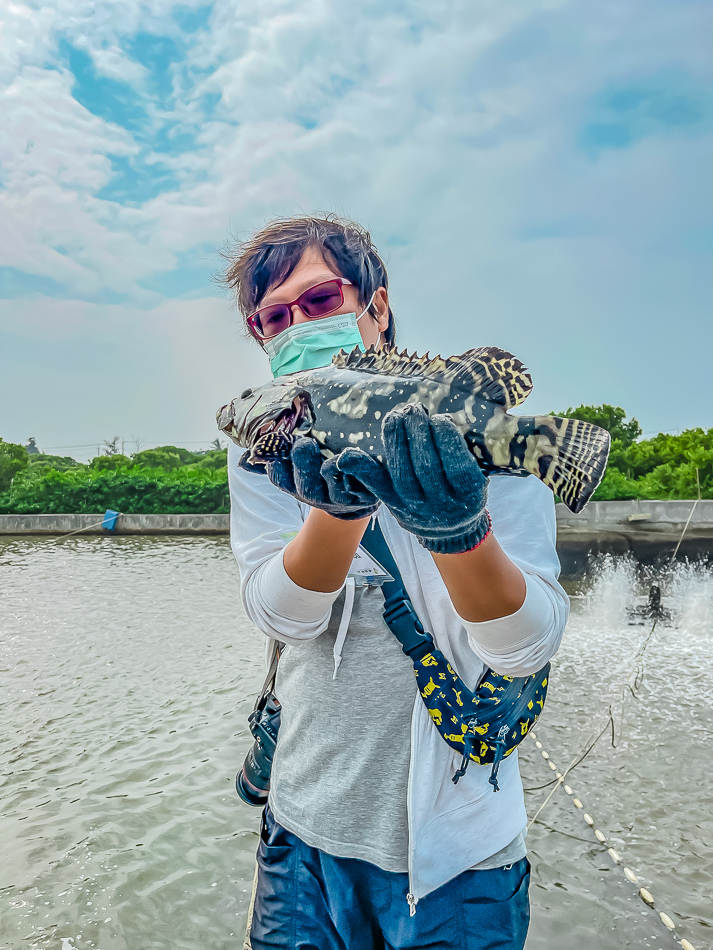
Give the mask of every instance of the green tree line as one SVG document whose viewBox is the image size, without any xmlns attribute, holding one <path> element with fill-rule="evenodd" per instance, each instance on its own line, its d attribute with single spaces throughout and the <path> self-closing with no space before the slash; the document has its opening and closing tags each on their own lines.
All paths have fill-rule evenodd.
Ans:
<svg viewBox="0 0 713 950">
<path fill-rule="evenodd" d="M 139 452 L 132 455 L 112 454 L 97 456 L 86 464 L 76 462 L 73 458 L 39 453 L 30 455 L 23 447 L 0 440 L 0 513 L 100 513 L 109 508 L 126 513 L 228 513 L 229 507 L 225 449 L 217 449 L 202 453 L 195 453 L 181 447 L 165 446 Z"/>
<path fill-rule="evenodd" d="M 660 433 L 649 439 L 641 439 L 642 430 L 635 417 L 627 421 L 624 409 L 605 404 L 601 406 L 581 406 L 569 409 L 559 415 L 591 422 L 608 430 L 613 437 L 607 470 L 601 483 L 593 496 L 593 500 L 646 499 L 696 499 L 700 491 L 701 498 L 713 498 L 713 429 L 693 428 L 674 434 Z"/>
<path fill-rule="evenodd" d="M 127 513 L 228 513 L 229 507 L 225 448 L 196 453 L 180 447 L 165 446 L 138 452 L 132 455 L 106 454 L 82 464 L 69 457 L 27 453 L 25 447 L 0 440 L 0 513 L 100 513 L 109 507 Z M 580 406 L 556 414 L 595 423 L 611 432 L 612 447 L 606 474 L 594 496 L 594 500 L 637 499 L 692 499 L 698 497 L 713 498 L 713 429 L 690 429 L 675 435 L 662 433 L 645 440 L 637 419 L 628 419 L 623 408 L 606 405 Z"/>
</svg>

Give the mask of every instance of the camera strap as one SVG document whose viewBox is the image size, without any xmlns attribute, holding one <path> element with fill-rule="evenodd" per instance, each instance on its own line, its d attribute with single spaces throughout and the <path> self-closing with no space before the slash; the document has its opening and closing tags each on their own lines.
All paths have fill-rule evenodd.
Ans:
<svg viewBox="0 0 713 950">
<path fill-rule="evenodd" d="M 363 547 L 390 572 L 394 580 L 382 586 L 385 600 L 383 614 L 384 620 L 413 663 L 420 695 L 438 732 L 451 747 L 462 754 L 462 762 L 452 778 L 455 784 L 464 774 L 471 760 L 479 764 L 492 764 L 489 782 L 495 791 L 499 790 L 497 775 L 501 760 L 515 750 L 537 719 L 544 705 L 549 677 L 549 663 L 536 673 L 524 678 L 508 677 L 487 668 L 474 692 L 469 689 L 434 643 L 432 635 L 426 632 L 409 599 L 403 580 L 376 518 L 373 519 L 362 540 Z"/>
<path fill-rule="evenodd" d="M 262 709 L 268 696 L 274 692 L 275 683 L 279 659 L 282 649 L 282 644 L 274 638 L 270 640 L 269 654 L 268 671 L 261 691 L 258 696 L 255 703 L 254 710 Z"/>
</svg>

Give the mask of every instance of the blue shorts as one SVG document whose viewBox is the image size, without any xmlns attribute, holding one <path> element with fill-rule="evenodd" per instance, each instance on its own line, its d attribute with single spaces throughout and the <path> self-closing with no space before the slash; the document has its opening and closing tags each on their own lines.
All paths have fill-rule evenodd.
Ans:
<svg viewBox="0 0 713 950">
<path fill-rule="evenodd" d="M 258 854 L 258 880 L 252 921 L 251 940 L 253 950 L 280 948 L 287 950 L 427 950 L 523 950 L 529 922 L 529 862 L 525 858 L 506 868 L 465 872 L 420 900 L 412 917 L 407 902 L 408 874 L 385 871 L 366 861 L 336 857 L 311 847 L 277 823 L 268 807 L 263 816 Z"/>
</svg>

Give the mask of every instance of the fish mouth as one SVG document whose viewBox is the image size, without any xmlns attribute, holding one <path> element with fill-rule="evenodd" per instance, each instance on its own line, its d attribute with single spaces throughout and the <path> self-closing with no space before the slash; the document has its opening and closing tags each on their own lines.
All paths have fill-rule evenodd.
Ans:
<svg viewBox="0 0 713 950">
<path fill-rule="evenodd" d="M 267 436 L 277 437 L 280 441 L 292 444 L 295 431 L 306 432 L 311 428 L 314 420 L 314 415 L 309 394 L 305 392 L 299 392 L 288 406 L 259 416 L 247 427 L 246 440 L 248 445 L 254 447 Z"/>
</svg>

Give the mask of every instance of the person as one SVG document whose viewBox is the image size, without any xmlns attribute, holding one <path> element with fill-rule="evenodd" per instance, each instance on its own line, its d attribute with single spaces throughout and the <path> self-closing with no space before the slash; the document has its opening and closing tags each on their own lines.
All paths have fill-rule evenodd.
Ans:
<svg viewBox="0 0 713 950">
<path fill-rule="evenodd" d="M 382 421 L 383 462 L 354 449 L 325 461 L 313 440 L 298 437 L 288 458 L 256 471 L 241 448 L 231 444 L 228 455 L 232 547 L 239 566 L 242 597 L 248 616 L 260 630 L 283 645 L 274 689 L 283 709 L 267 804 L 262 815 L 251 947 L 386 950 L 414 948 L 522 948 L 529 923 L 529 870 L 525 841 L 526 814 L 516 752 L 501 762 L 497 795 L 488 783 L 489 767 L 472 765 L 456 785 L 451 779 L 462 758 L 442 739 L 417 691 L 412 664 L 382 618 L 383 597 L 377 587 L 356 587 L 345 641 L 342 630 L 352 562 L 372 517 L 377 519 L 419 618 L 469 688 L 474 689 L 487 667 L 518 678 L 539 671 L 558 649 L 568 613 L 568 600 L 558 581 L 553 494 L 535 477 L 484 476 L 452 422 L 415 406 L 389 413 Z M 390 346 L 396 340 L 386 270 L 366 229 L 334 215 L 275 220 L 236 249 L 225 274 L 250 331 L 268 355 L 274 377 L 328 363 L 341 348 Z"/>
</svg>

